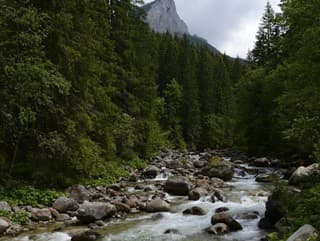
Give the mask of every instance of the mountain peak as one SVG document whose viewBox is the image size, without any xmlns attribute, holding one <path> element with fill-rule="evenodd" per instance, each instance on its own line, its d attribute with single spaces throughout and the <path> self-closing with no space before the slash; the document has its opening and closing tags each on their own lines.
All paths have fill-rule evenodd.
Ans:
<svg viewBox="0 0 320 241">
<path fill-rule="evenodd" d="M 167 32 L 181 34 L 189 34 L 188 28 L 186 24 L 179 16 L 176 10 L 176 6 L 174 0 L 157 0 L 145 5 L 144 8 L 147 14 L 146 17 L 146 21 L 154 31 L 161 33 Z"/>
</svg>

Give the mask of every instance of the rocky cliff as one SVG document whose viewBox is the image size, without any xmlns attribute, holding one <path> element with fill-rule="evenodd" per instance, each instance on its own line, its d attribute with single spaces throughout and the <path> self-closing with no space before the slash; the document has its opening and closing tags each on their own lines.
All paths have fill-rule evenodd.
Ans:
<svg viewBox="0 0 320 241">
<path fill-rule="evenodd" d="M 177 12 L 174 0 L 157 0 L 145 5 L 144 8 L 146 11 L 146 21 L 154 31 L 162 33 L 167 32 L 181 34 L 189 34 L 188 28 L 186 24 L 179 16 Z"/>
</svg>

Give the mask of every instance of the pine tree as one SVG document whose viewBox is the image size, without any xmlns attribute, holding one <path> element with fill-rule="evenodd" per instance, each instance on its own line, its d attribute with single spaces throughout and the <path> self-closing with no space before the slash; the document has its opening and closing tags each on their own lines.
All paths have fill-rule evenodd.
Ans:
<svg viewBox="0 0 320 241">
<path fill-rule="evenodd" d="M 254 64 L 262 65 L 268 63 L 272 63 L 276 62 L 277 56 L 278 55 L 277 50 L 276 42 L 279 37 L 280 33 L 279 27 L 276 23 L 276 18 L 275 13 L 270 3 L 271 2 L 267 2 L 264 15 L 263 15 L 261 24 L 260 25 L 259 30 L 256 36 L 257 41 L 254 48 L 251 53 L 252 55 L 252 60 Z"/>
<path fill-rule="evenodd" d="M 179 82 L 183 89 L 183 132 L 185 140 L 187 144 L 190 149 L 196 149 L 199 142 L 200 134 L 200 113 L 199 92 L 199 88 L 196 76 L 197 56 L 195 49 L 190 43 L 185 35 L 181 42 L 181 46 L 179 60 L 180 69 L 179 78 Z"/>
</svg>

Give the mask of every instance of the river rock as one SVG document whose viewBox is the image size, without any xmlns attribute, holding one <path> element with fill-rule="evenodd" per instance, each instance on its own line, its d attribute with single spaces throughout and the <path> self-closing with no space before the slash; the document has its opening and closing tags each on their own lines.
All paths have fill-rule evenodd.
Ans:
<svg viewBox="0 0 320 241">
<path fill-rule="evenodd" d="M 195 160 L 193 164 L 195 168 L 202 168 L 207 165 L 207 161 L 199 160 L 196 161 Z"/>
<path fill-rule="evenodd" d="M 179 231 L 176 229 L 168 229 L 163 233 L 166 234 L 179 234 Z"/>
<path fill-rule="evenodd" d="M 237 214 L 236 217 L 237 219 L 241 219 L 250 220 L 259 218 L 259 213 L 254 211 L 250 212 L 245 212 Z"/>
<path fill-rule="evenodd" d="M 170 205 L 165 201 L 161 199 L 156 199 L 149 202 L 146 207 L 146 211 L 149 212 L 166 212 L 170 210 Z"/>
<path fill-rule="evenodd" d="M 270 229 L 274 228 L 274 226 L 281 218 L 286 217 L 286 216 L 288 212 L 288 198 L 295 199 L 292 192 L 287 188 L 280 188 L 282 189 L 277 189 L 273 191 L 273 193 L 269 196 L 267 201 L 266 204 L 266 210 L 264 218 L 261 219 L 259 223 L 259 227 L 265 229 Z"/>
<path fill-rule="evenodd" d="M 5 201 L 0 201 L 0 211 L 11 212 L 12 210 L 11 206 Z"/>
<path fill-rule="evenodd" d="M 199 187 L 197 188 L 196 188 L 190 191 L 188 195 L 189 200 L 199 200 L 200 198 L 208 195 L 208 191 L 203 188 Z"/>
<path fill-rule="evenodd" d="M 271 166 L 271 162 L 268 158 L 264 157 L 260 158 L 258 158 L 253 160 L 251 164 L 254 166 L 259 167 L 269 167 Z"/>
<path fill-rule="evenodd" d="M 64 213 L 61 214 L 60 214 L 56 217 L 56 221 L 61 222 L 63 222 L 71 220 L 71 218 L 68 214 Z"/>
<path fill-rule="evenodd" d="M 224 223 L 218 223 L 214 225 L 209 228 L 208 227 L 208 232 L 212 234 L 218 235 L 222 235 L 228 233 L 229 233 L 230 230 L 228 226 Z"/>
<path fill-rule="evenodd" d="M 212 157 L 208 162 L 208 166 L 206 167 L 201 170 L 201 174 L 210 177 L 216 177 L 221 179 L 225 181 L 228 181 L 232 179 L 234 172 L 233 165 L 231 162 L 227 161 L 220 157 Z"/>
<path fill-rule="evenodd" d="M 206 215 L 206 214 L 205 210 L 199 207 L 195 206 L 190 208 L 189 208 L 183 211 L 183 214 L 186 215 L 194 215 L 201 216 Z"/>
<path fill-rule="evenodd" d="M 79 208 L 79 204 L 74 199 L 70 198 L 62 197 L 60 197 L 54 202 L 53 207 L 54 208 L 60 212 L 63 213 L 70 211 L 75 211 Z"/>
<path fill-rule="evenodd" d="M 267 183 L 275 182 L 276 181 L 280 179 L 279 175 L 275 174 L 260 174 L 256 176 L 256 182 Z"/>
<path fill-rule="evenodd" d="M 225 183 L 222 179 L 213 177 L 213 178 L 210 179 L 211 183 L 211 186 L 215 188 L 221 188 L 225 186 Z"/>
<path fill-rule="evenodd" d="M 226 212 L 229 211 L 229 208 L 225 207 L 220 207 L 216 209 L 215 212 L 216 213 Z"/>
<path fill-rule="evenodd" d="M 6 232 L 5 230 L 6 234 L 6 235 L 15 236 L 16 236 L 22 232 L 26 230 L 22 227 L 22 226 L 18 224 L 12 223 L 9 228 L 7 228 Z"/>
<path fill-rule="evenodd" d="M 67 191 L 70 195 L 70 197 L 77 201 L 77 202 L 82 203 L 85 201 L 90 201 L 91 199 L 91 193 L 82 185 L 73 185 L 67 189 Z"/>
<path fill-rule="evenodd" d="M 115 206 L 108 203 L 98 202 L 87 202 L 87 201 L 82 204 L 78 210 L 77 215 L 77 217 L 80 221 L 81 222 L 86 224 L 97 220 L 101 220 L 113 216 L 116 212 L 117 211 Z"/>
<path fill-rule="evenodd" d="M 150 166 L 146 168 L 143 174 L 144 176 L 144 177 L 152 179 L 157 177 L 155 176 L 159 175 L 158 174 L 160 170 L 155 166 Z"/>
<path fill-rule="evenodd" d="M 211 224 L 214 225 L 218 223 L 223 223 L 227 225 L 230 229 L 232 231 L 242 230 L 242 228 L 241 224 L 237 222 L 234 218 L 231 217 L 231 215 L 225 212 L 221 212 L 223 213 L 217 213 L 212 216 L 211 220 Z"/>
<path fill-rule="evenodd" d="M 33 208 L 32 211 L 32 219 L 36 221 L 48 221 L 52 219 L 52 217 L 51 210 L 48 208 L 44 208 L 40 209 L 36 208 Z"/>
<path fill-rule="evenodd" d="M 71 239 L 71 241 L 94 241 L 98 239 L 99 238 L 99 234 L 91 230 L 87 231 L 85 231 L 85 232 L 74 235 Z"/>
<path fill-rule="evenodd" d="M 122 212 L 124 212 L 129 213 L 130 211 L 130 206 L 124 203 L 118 201 L 115 201 L 111 203 L 116 207 L 117 211 Z"/>
<path fill-rule="evenodd" d="M 302 167 L 304 166 L 299 167 L 291 176 L 289 179 L 289 184 L 292 185 L 299 185 L 304 184 L 308 182 L 312 183 L 319 182 L 320 180 L 320 165 L 318 162 L 307 167 Z"/>
<path fill-rule="evenodd" d="M 11 225 L 11 221 L 9 219 L 2 217 L 0 217 L 0 234 L 4 233 L 10 226 Z"/>
<path fill-rule="evenodd" d="M 164 191 L 172 195 L 183 196 L 184 196 L 188 195 L 190 186 L 188 181 L 187 181 L 185 177 L 180 176 L 176 176 L 174 177 L 170 177 L 166 182 L 164 186 Z"/>
<path fill-rule="evenodd" d="M 289 241 L 302 241 L 315 240 L 319 237 L 319 233 L 312 225 L 306 224 L 300 228 L 286 240 Z"/>
</svg>

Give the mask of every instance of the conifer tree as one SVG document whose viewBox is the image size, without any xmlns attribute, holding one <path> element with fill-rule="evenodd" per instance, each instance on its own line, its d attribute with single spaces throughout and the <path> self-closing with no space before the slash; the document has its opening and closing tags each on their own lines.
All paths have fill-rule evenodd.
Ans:
<svg viewBox="0 0 320 241">
<path fill-rule="evenodd" d="M 280 33 L 279 27 L 276 23 L 276 18 L 275 13 L 270 3 L 271 2 L 267 2 L 264 15 L 263 15 L 261 24 L 260 25 L 259 30 L 256 36 L 257 41 L 253 50 L 252 51 L 252 59 L 253 63 L 260 65 L 268 63 L 272 63 L 276 61 L 277 55 L 277 49 L 276 42 L 279 37 Z"/>
</svg>

